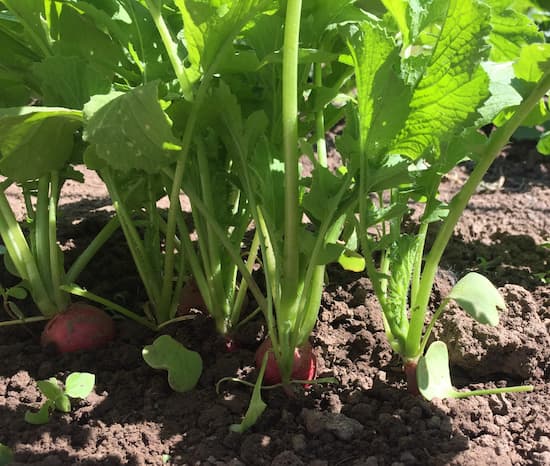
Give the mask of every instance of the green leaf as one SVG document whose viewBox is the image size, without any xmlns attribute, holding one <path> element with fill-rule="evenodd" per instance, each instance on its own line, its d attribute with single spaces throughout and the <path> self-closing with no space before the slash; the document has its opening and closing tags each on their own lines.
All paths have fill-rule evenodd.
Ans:
<svg viewBox="0 0 550 466">
<path fill-rule="evenodd" d="M 475 272 L 471 272 L 458 281 L 451 291 L 448 297 L 454 300 L 472 317 L 477 321 L 483 324 L 488 324 L 494 326 L 498 325 L 499 319 L 498 309 L 505 309 L 506 305 L 504 299 L 490 281 L 483 276 Z"/>
<path fill-rule="evenodd" d="M 48 422 L 50 417 L 50 413 L 54 408 L 55 403 L 51 400 L 47 400 L 40 408 L 38 412 L 32 412 L 27 410 L 24 417 L 25 421 L 31 424 L 39 425 L 44 424 Z"/>
<path fill-rule="evenodd" d="M 175 162 L 180 149 L 179 142 L 172 133 L 170 124 L 158 100 L 158 85 L 155 81 L 125 93 L 112 93 L 105 96 L 94 96 L 84 107 L 84 114 L 86 122 L 83 136 L 85 140 L 95 145 L 95 154 L 117 170 L 128 172 L 133 169 L 140 170 L 150 173 L 158 173 L 162 168 Z"/>
<path fill-rule="evenodd" d="M 498 62 L 515 61 L 519 55 L 521 48 L 530 43 L 539 42 L 543 42 L 543 35 L 538 29 L 535 23 L 529 19 L 529 17 L 515 10 L 510 6 L 511 0 L 488 0 L 487 2 L 491 8 L 491 23 L 492 29 L 489 37 L 489 41 L 492 47 L 489 59 L 493 61 Z"/>
<path fill-rule="evenodd" d="M 26 298 L 28 294 L 26 289 L 22 287 L 18 286 L 8 288 L 7 292 L 8 296 L 12 297 L 16 299 L 20 299 L 21 300 Z"/>
<path fill-rule="evenodd" d="M 305 193 L 303 200 L 303 206 L 309 216 L 320 222 L 324 220 L 328 212 L 334 204 L 334 200 L 337 194 L 345 182 L 345 178 L 341 176 L 337 176 L 326 167 L 316 164 L 311 177 L 311 186 L 308 192 Z"/>
<path fill-rule="evenodd" d="M 20 107 L 0 110 L 0 174 L 19 182 L 32 181 L 52 171 L 62 169 L 69 161 L 73 153 L 74 139 L 74 134 L 81 124 L 81 114 L 77 111 L 59 108 L 49 108 Z"/>
<path fill-rule="evenodd" d="M 143 349 L 142 354 L 145 361 L 148 365 L 155 369 L 166 369 L 168 372 L 168 382 L 172 389 L 179 392 L 183 392 L 188 391 L 194 388 L 198 381 L 202 371 L 202 360 L 199 354 L 186 348 L 181 344 L 168 335 L 162 335 L 155 340 L 152 345 L 147 346 Z"/>
<path fill-rule="evenodd" d="M 419 390 L 423 397 L 429 401 L 435 398 L 445 398 L 452 397 L 456 391 L 452 385 L 450 376 L 448 352 L 447 347 L 444 342 L 439 341 L 435 341 L 429 347 L 426 354 L 419 359 L 417 367 L 417 381 Z"/>
<path fill-rule="evenodd" d="M 112 77 L 108 74 L 91 65 L 84 59 L 77 57 L 71 57 L 51 56 L 33 66 L 34 75 L 39 79 L 41 90 L 43 94 L 43 104 L 48 105 L 57 105 L 77 109 L 81 109 L 91 96 L 97 94 L 104 94 L 110 91 Z"/>
<path fill-rule="evenodd" d="M 402 128 L 409 111 L 408 105 L 410 97 L 410 91 L 401 78 L 399 72 L 399 50 L 394 41 L 379 24 L 374 21 L 370 20 L 362 22 L 359 31 L 355 25 L 348 28 L 348 44 L 353 60 L 357 85 L 358 101 L 360 146 L 364 156 L 368 155 L 376 161 L 383 154 L 398 131 Z"/>
<path fill-rule="evenodd" d="M 204 0 L 174 0 L 180 11 L 183 19 L 185 42 L 188 54 L 188 59 L 191 65 L 186 71 L 190 82 L 194 82 L 208 69 L 224 56 L 230 56 L 234 54 L 232 44 L 234 38 L 248 22 L 254 19 L 257 15 L 271 6 L 271 0 L 220 0 L 215 2 Z"/>
<path fill-rule="evenodd" d="M 540 139 L 536 146 L 538 151 L 542 154 L 545 155 L 550 155 L 550 131 L 548 131 L 543 134 Z"/>
<path fill-rule="evenodd" d="M 250 403 L 244 418 L 240 424 L 232 424 L 229 429 L 234 432 L 241 433 L 245 432 L 248 429 L 255 424 L 258 419 L 265 410 L 267 406 L 261 397 L 261 391 L 263 378 L 267 364 L 269 353 L 269 351 L 266 351 L 263 357 L 262 364 L 257 380 L 254 387 Z"/>
<path fill-rule="evenodd" d="M 2 2 L 17 18 L 20 23 L 24 28 L 24 35 L 28 44 L 32 46 L 33 50 L 43 56 L 49 55 L 52 40 L 49 34 L 49 24 L 43 19 L 47 17 L 44 6 L 47 2 L 43 0 L 3 0 Z"/>
<path fill-rule="evenodd" d="M 481 389 L 469 391 L 457 391 L 452 385 L 450 376 L 448 350 L 446 344 L 440 341 L 435 341 L 429 347 L 425 355 L 420 358 L 418 362 L 416 375 L 418 388 L 423 397 L 429 401 L 435 398 L 463 398 L 478 395 L 486 395 L 508 393 L 515 393 L 532 391 L 534 387 L 530 385 Z"/>
<path fill-rule="evenodd" d="M 76 56 L 84 59 L 112 78 L 114 76 L 117 65 L 124 60 L 124 55 L 118 44 L 107 34 L 98 29 L 93 19 L 88 15 L 79 13 L 74 6 L 67 3 L 63 5 L 59 19 L 59 39 L 55 44 L 54 49 L 58 54 L 66 56 Z"/>
<path fill-rule="evenodd" d="M 529 82 L 537 82 L 546 71 L 550 70 L 550 44 L 539 44 L 526 45 L 522 50 L 519 58 L 514 65 L 514 69 L 517 78 Z"/>
<path fill-rule="evenodd" d="M 423 155 L 427 148 L 434 148 L 437 154 L 441 139 L 474 124 L 478 117 L 476 110 L 489 96 L 489 79 L 479 63 L 489 52 L 485 41 L 490 31 L 489 10 L 482 2 L 475 0 L 449 0 L 448 9 L 427 66 L 414 90 L 410 105 L 411 111 L 404 128 L 396 139 L 391 150 L 415 159 Z"/>
<path fill-rule="evenodd" d="M 91 373 L 84 373 L 76 372 L 70 374 L 67 378 L 65 384 L 65 394 L 73 398 L 79 398 L 83 399 L 87 397 L 92 391 L 95 383 L 95 375 Z"/>
<path fill-rule="evenodd" d="M 355 272 L 362 272 L 365 268 L 365 258 L 360 254 L 355 251 L 345 249 L 339 257 L 338 262 L 344 270 Z"/>
<path fill-rule="evenodd" d="M 490 80 L 489 89 L 491 95 L 478 110 L 480 117 L 476 123 L 476 128 L 493 122 L 495 118 L 502 110 L 519 105 L 522 101 L 522 96 L 513 86 L 515 75 L 512 62 L 499 63 L 491 62 L 487 62 L 482 65 Z"/>
<path fill-rule="evenodd" d="M 42 380 L 37 382 L 37 386 L 44 396 L 50 400 L 54 401 L 58 398 L 63 395 L 63 389 L 59 386 L 59 382 L 53 377 L 46 380 Z"/>
<path fill-rule="evenodd" d="M 55 400 L 55 408 L 59 411 L 65 413 L 69 413 L 71 410 L 71 403 L 69 397 L 65 394 L 62 395 Z"/>
<path fill-rule="evenodd" d="M 408 235 L 402 235 L 392 247 L 390 253 L 391 274 L 388 286 L 388 306 L 391 311 L 387 318 L 392 320 L 391 324 L 395 325 L 402 335 L 406 335 L 408 327 L 407 312 L 407 307 L 408 297 L 412 274 L 418 249 L 421 245 L 421 241 L 419 237 Z M 399 337 L 399 334 L 394 335 Z"/>
<path fill-rule="evenodd" d="M 14 456 L 12 450 L 4 444 L 0 443 L 0 466 L 6 466 L 10 464 L 10 463 L 14 461 Z"/>
</svg>

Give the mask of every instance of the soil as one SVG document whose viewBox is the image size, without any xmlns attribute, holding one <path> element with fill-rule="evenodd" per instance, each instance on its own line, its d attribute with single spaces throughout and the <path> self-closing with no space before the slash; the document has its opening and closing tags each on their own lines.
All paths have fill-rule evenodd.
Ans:
<svg viewBox="0 0 550 466">
<path fill-rule="evenodd" d="M 489 328 L 475 323 L 454 306 L 445 314 L 435 333 L 449 345 L 453 382 L 459 389 L 526 384 L 536 386 L 532 393 L 427 401 L 407 393 L 400 365 L 386 341 L 378 306 L 367 278 L 332 267 L 312 341 L 318 357 L 318 376 L 336 376 L 337 384 L 315 385 L 291 398 L 279 390 L 264 391 L 262 395 L 268 407 L 258 423 L 242 435 L 230 431 L 228 426 L 241 420 L 250 398 L 250 388 L 232 382 L 223 383 L 218 394 L 214 384 L 223 377 L 255 378 L 254 351 L 266 333 L 260 321 L 252 321 L 242 333 L 236 350 L 227 353 L 225 342 L 217 336 L 212 321 L 199 312 L 194 319 L 169 327 L 166 331 L 202 356 L 205 370 L 196 389 L 183 394 L 171 391 L 165 372 L 150 369 L 142 359 L 141 348 L 155 339 L 153 332 L 127 321 L 117 320 L 118 338 L 105 349 L 59 356 L 41 349 L 38 338 L 43 324 L 0 328 L 0 441 L 14 450 L 16 465 L 274 465 L 344 466 L 421 465 L 550 465 L 550 305 L 550 250 L 541 245 L 550 239 L 550 194 L 548 162 L 522 145 L 501 155 L 467 209 L 447 250 L 439 272 L 433 296 L 434 306 L 464 272 L 476 270 L 496 283 L 508 303 L 497 328 Z M 87 171 L 85 184 L 67 183 L 63 196 L 61 239 L 69 262 L 109 217 L 108 198 L 100 181 Z M 87 288 L 125 305 L 135 306 L 146 298 L 120 235 L 116 234 L 78 282 Z M 38 409 L 42 400 L 35 381 L 52 377 L 62 380 L 74 371 L 89 371 L 96 375 L 95 391 L 85 400 L 76 401 L 70 414 L 55 413 L 48 424 L 36 426 L 24 422 L 25 411 Z M 461 184 L 470 168 L 466 165 L 450 173 L 442 188 L 442 196 L 450 196 Z M 19 201 L 12 191 L 14 206 Z"/>
</svg>

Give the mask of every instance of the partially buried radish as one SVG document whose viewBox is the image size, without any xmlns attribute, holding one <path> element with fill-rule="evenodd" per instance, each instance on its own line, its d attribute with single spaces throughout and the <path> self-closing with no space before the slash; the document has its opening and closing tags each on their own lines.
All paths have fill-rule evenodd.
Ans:
<svg viewBox="0 0 550 466">
<path fill-rule="evenodd" d="M 113 339 L 115 334 L 114 323 L 111 317 L 106 313 L 100 309 L 85 303 L 73 303 L 66 310 L 58 314 L 51 319 L 43 330 L 41 337 L 41 342 L 43 346 L 47 346 L 52 345 L 61 353 L 95 349 L 104 346 Z"/>
<path fill-rule="evenodd" d="M 313 380 L 316 375 L 316 358 L 310 343 L 307 341 L 303 345 L 295 349 L 294 353 L 293 370 L 292 368 L 291 379 L 298 380 Z M 276 384 L 282 382 L 280 371 L 274 353 L 270 351 L 264 376 L 265 383 L 270 384 Z M 265 352 L 272 349 L 272 343 L 269 337 L 260 345 L 255 354 L 255 362 L 257 367 L 260 368 L 262 363 Z"/>
<path fill-rule="evenodd" d="M 182 289 L 179 303 L 177 311 L 178 316 L 189 314 L 192 309 L 194 309 L 205 312 L 207 311 L 206 305 L 195 280 L 193 279 L 188 279 Z"/>
</svg>

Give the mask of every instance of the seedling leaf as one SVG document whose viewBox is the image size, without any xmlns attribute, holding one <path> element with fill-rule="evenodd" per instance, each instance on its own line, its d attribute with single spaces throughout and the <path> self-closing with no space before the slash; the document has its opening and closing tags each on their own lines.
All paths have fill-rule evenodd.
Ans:
<svg viewBox="0 0 550 466">
<path fill-rule="evenodd" d="M 53 377 L 46 380 L 42 380 L 37 382 L 37 386 L 44 396 L 50 400 L 54 401 L 63 395 L 63 391 L 59 385 L 58 381 Z"/>
<path fill-rule="evenodd" d="M 69 413 L 71 410 L 71 403 L 69 397 L 65 394 L 63 394 L 55 400 L 55 408 L 59 411 L 66 413 Z"/>
<path fill-rule="evenodd" d="M 72 398 L 86 398 L 90 394 L 93 389 L 95 382 L 95 375 L 90 373 L 84 373 L 76 372 L 70 374 L 67 378 L 65 384 L 65 394 Z"/>
<path fill-rule="evenodd" d="M 503 298 L 491 282 L 483 276 L 475 272 L 471 272 L 457 282 L 448 297 L 454 300 L 471 316 L 477 321 L 483 324 L 488 324 L 494 326 L 498 325 L 499 320 L 498 309 L 504 309 L 506 305 Z"/>
<path fill-rule="evenodd" d="M 530 385 L 483 389 L 467 391 L 457 391 L 452 385 L 450 377 L 448 352 L 447 347 L 444 342 L 437 341 L 432 343 L 424 356 L 418 361 L 417 370 L 417 383 L 419 390 L 423 397 L 429 401 L 434 398 L 462 398 L 480 395 L 486 395 L 502 393 L 515 393 L 532 391 L 534 387 Z"/>
<path fill-rule="evenodd" d="M 451 397 L 455 391 L 451 383 L 449 365 L 448 351 L 445 342 L 437 341 L 430 345 L 425 355 L 418 360 L 417 371 L 417 381 L 419 390 L 423 397 L 429 401 L 434 398 L 442 398 Z"/>
<path fill-rule="evenodd" d="M 198 353 L 187 349 L 183 345 L 167 335 L 162 335 L 155 340 L 152 345 L 148 345 L 143 349 L 142 354 L 145 361 L 148 365 L 155 369 L 166 369 L 168 372 L 168 381 L 171 388 L 176 391 L 181 392 L 189 391 L 194 388 L 198 381 L 202 371 L 202 359 Z"/>
<path fill-rule="evenodd" d="M 50 414 L 50 410 L 54 408 L 54 402 L 51 400 L 47 400 L 40 408 L 38 412 L 33 412 L 28 410 L 25 414 L 24 420 L 31 424 L 39 425 L 47 423 L 49 420 Z"/>
<path fill-rule="evenodd" d="M 12 462 L 13 462 L 14 458 L 14 456 L 12 450 L 4 444 L 0 443 L 0 466 L 6 466 Z"/>
</svg>

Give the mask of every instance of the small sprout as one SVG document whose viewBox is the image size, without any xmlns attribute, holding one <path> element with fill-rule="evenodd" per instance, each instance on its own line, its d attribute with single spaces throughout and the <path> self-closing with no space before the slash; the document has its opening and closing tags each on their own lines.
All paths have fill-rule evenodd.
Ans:
<svg viewBox="0 0 550 466">
<path fill-rule="evenodd" d="M 56 410 L 66 413 L 70 412 L 71 408 L 71 398 L 78 398 L 83 399 L 87 397 L 93 389 L 95 382 L 95 375 L 90 373 L 84 373 L 76 372 L 69 375 L 66 380 L 64 390 L 61 386 L 60 383 L 56 378 L 52 377 L 46 380 L 37 381 L 38 388 L 46 398 L 46 400 L 37 412 L 27 411 L 25 415 L 25 421 L 32 424 L 44 424 L 48 422 L 52 412 Z"/>
<path fill-rule="evenodd" d="M 202 360 L 199 354 L 186 348 L 180 343 L 168 335 L 162 335 L 155 340 L 152 345 L 148 345 L 142 350 L 142 354 L 145 361 L 149 366 L 155 369 L 166 369 L 168 372 L 168 381 L 171 388 L 176 391 L 183 392 L 193 389 L 197 383 L 202 372 Z"/>
</svg>

